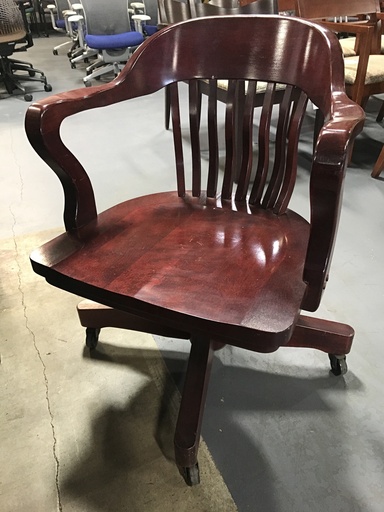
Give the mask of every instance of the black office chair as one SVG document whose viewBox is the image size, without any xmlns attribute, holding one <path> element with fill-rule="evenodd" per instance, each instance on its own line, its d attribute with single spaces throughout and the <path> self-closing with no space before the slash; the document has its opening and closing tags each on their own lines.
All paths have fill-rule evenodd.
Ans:
<svg viewBox="0 0 384 512">
<path fill-rule="evenodd" d="M 25 14 L 26 2 L 19 0 L 0 0 L 0 76 L 3 83 L 8 94 L 12 94 L 18 90 L 22 92 L 26 101 L 30 101 L 34 98 L 25 88 L 22 84 L 24 82 L 39 82 L 44 84 L 44 90 L 48 92 L 52 90 L 51 86 L 48 82 L 43 72 L 33 67 L 31 63 L 9 58 L 14 52 L 26 51 L 30 47 L 34 45 Z"/>
</svg>

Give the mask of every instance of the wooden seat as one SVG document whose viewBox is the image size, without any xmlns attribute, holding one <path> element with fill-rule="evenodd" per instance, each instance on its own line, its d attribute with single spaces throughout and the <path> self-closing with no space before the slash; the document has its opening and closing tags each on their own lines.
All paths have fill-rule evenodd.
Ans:
<svg viewBox="0 0 384 512">
<path fill-rule="evenodd" d="M 228 344 L 259 352 L 271 352 L 283 346 L 313 347 L 330 354 L 333 372 L 339 374 L 346 370 L 344 357 L 350 350 L 354 332 L 350 326 L 302 315 L 301 310 L 314 311 L 318 308 L 328 276 L 340 212 L 343 181 L 350 148 L 364 121 L 363 111 L 344 93 L 343 60 L 335 35 L 318 26 L 293 17 L 247 15 L 198 18 L 164 28 L 145 42 L 134 54 L 118 78 L 109 84 L 62 93 L 31 105 L 26 116 L 26 132 L 32 146 L 59 177 L 65 194 L 65 232 L 31 253 L 32 268 L 51 284 L 99 304 L 87 303 L 78 309 L 85 325 L 94 329 L 110 325 L 190 339 L 191 350 L 175 435 L 175 463 L 190 486 L 199 482 L 197 455 L 205 399 L 214 350 Z M 89 175 L 60 139 L 60 125 L 67 117 L 86 110 L 147 95 L 166 87 L 170 87 L 176 170 L 175 190 L 130 199 L 98 214 Z M 306 219 L 288 207 L 296 179 L 299 137 L 308 99 L 320 109 L 325 119 L 312 161 L 308 203 L 311 219 Z M 219 173 L 216 83 L 217 79 L 231 79 L 231 84 L 248 84 L 243 113 L 242 156 L 238 183 L 233 180 L 234 137 L 233 104 L 236 86 L 229 86 L 225 116 L 225 155 L 223 167 Z M 206 168 L 201 157 L 202 124 L 197 108 L 191 108 L 189 142 L 183 129 L 177 83 L 189 81 L 191 107 L 199 104 L 198 81 L 209 80 L 211 91 L 207 108 L 208 160 Z M 259 123 L 257 162 L 252 151 L 254 99 L 258 79 L 268 83 Z M 191 183 L 186 182 L 185 149 L 191 150 Z M 283 101 L 274 107 L 276 83 L 285 85 Z M 134 164 L 127 158 L 127 179 L 134 179 Z"/>
</svg>

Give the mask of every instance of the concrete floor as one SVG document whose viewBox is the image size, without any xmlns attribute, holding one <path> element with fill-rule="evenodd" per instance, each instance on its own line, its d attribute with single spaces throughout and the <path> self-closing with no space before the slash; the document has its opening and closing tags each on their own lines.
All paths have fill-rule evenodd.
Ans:
<svg viewBox="0 0 384 512">
<path fill-rule="evenodd" d="M 172 464 L 169 437 L 172 427 L 172 413 L 159 428 L 159 412 L 164 395 L 165 363 L 178 384 L 185 367 L 189 344 L 109 329 L 103 330 L 98 355 L 92 359 L 83 347 L 83 329 L 78 325 L 75 308 L 78 299 L 50 287 L 29 269 L 28 252 L 62 228 L 62 193 L 56 177 L 32 150 L 24 134 L 23 121 L 27 105 L 20 97 L 0 98 L 0 132 L 1 176 L 0 205 L 1 274 L 0 457 L 0 511 L 193 511 L 330 512 L 382 512 L 384 508 L 384 404 L 382 399 L 384 347 L 382 343 L 384 280 L 381 258 L 384 251 L 384 179 L 372 180 L 369 175 L 384 139 L 384 128 L 373 120 L 380 104 L 376 98 L 369 101 L 366 128 L 355 144 L 355 152 L 347 175 L 343 210 L 331 276 L 318 316 L 350 323 L 357 330 L 353 348 L 348 358 L 349 373 L 337 379 L 329 373 L 327 355 L 308 349 L 283 349 L 266 356 L 228 347 L 216 355 L 204 418 L 203 435 L 208 448 L 203 445 L 199 461 L 204 473 L 201 486 L 191 489 L 184 486 Z M 130 197 L 173 187 L 172 147 L 169 134 L 163 129 L 163 95 L 156 94 L 109 110 L 102 109 L 73 117 L 63 124 L 63 138 L 70 149 L 78 156 L 93 179 L 99 210 Z M 27 57 L 46 72 L 54 93 L 82 86 L 83 69 L 71 70 L 64 53 L 54 58 L 50 50 L 57 42 L 57 37 L 36 39 Z M 304 147 L 295 202 L 298 209 L 303 208 L 308 182 Z M 127 158 L 126 149 L 129 141 L 136 148 Z M 45 97 L 47 93 L 35 92 L 34 99 Z M 115 190 L 114 183 L 127 183 Z M 167 439 L 159 444 L 159 434 Z"/>
</svg>

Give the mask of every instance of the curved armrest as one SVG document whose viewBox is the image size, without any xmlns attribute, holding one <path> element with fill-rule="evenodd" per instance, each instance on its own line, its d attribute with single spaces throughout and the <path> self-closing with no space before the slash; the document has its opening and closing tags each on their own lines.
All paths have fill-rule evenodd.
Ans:
<svg viewBox="0 0 384 512">
<path fill-rule="evenodd" d="M 39 155 L 52 169 L 58 177 L 62 185 L 64 194 L 64 223 L 67 231 L 76 231 L 96 218 L 97 214 L 93 190 L 90 180 L 86 172 L 74 155 L 66 148 L 60 137 L 60 126 L 64 119 L 76 113 L 105 104 L 112 103 L 112 101 L 101 101 L 103 93 L 114 87 L 111 83 L 100 87 L 92 87 L 85 90 L 76 90 L 55 95 L 31 105 L 26 113 L 25 124 L 26 134 L 32 146 Z"/>
<path fill-rule="evenodd" d="M 309 311 L 315 311 L 319 305 L 323 290 L 326 284 L 333 251 L 340 213 L 343 185 L 346 168 L 349 161 L 354 139 L 361 131 L 364 125 L 365 115 L 363 110 L 360 106 L 353 102 L 343 93 L 338 93 L 332 118 L 326 122 L 320 132 L 315 151 L 310 180 L 311 225 L 311 229 L 304 272 L 304 279 L 308 284 L 306 295 L 303 302 L 303 308 Z"/>
</svg>

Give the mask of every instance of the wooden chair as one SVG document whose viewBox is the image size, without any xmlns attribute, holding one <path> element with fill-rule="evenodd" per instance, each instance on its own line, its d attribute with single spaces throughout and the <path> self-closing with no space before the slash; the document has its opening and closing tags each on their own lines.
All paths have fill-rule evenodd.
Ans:
<svg viewBox="0 0 384 512">
<path fill-rule="evenodd" d="M 364 107 L 368 99 L 372 95 L 384 93 L 384 55 L 380 55 L 381 49 L 381 25 L 380 21 L 383 17 L 378 0 L 321 0 L 296 0 L 296 15 L 320 23 L 333 31 L 352 34 L 356 34 L 355 56 L 345 57 L 345 72 L 346 92 L 353 100 Z M 359 20 L 355 21 L 334 22 L 329 20 L 334 18 L 342 19 L 350 17 Z"/>
<path fill-rule="evenodd" d="M 62 93 L 33 104 L 26 114 L 26 132 L 32 146 L 57 175 L 63 187 L 65 199 L 65 232 L 31 253 L 32 268 L 54 286 L 106 306 L 91 313 L 92 328 L 98 328 L 97 318 L 110 314 L 121 327 L 190 338 L 191 350 L 175 435 L 175 454 L 177 466 L 189 485 L 199 482 L 197 455 L 205 400 L 214 350 L 228 344 L 257 352 L 271 353 L 281 347 L 311 347 L 330 354 L 332 371 L 337 374 L 346 371 L 345 356 L 350 350 L 354 332 L 348 325 L 302 315 L 301 310 L 314 311 L 318 308 L 328 276 L 341 206 L 343 182 L 351 144 L 364 124 L 364 113 L 344 92 L 343 62 L 340 47 L 334 34 L 319 26 L 293 17 L 248 15 L 198 18 L 167 27 L 145 41 L 134 54 L 118 78 L 108 84 Z M 147 95 L 167 86 L 171 88 L 173 133 L 176 162 L 176 191 L 153 194 L 128 200 L 97 214 L 91 181 L 76 157 L 65 147 L 60 137 L 60 127 L 64 119 L 79 112 Z M 308 99 L 318 106 L 326 121 L 321 130 L 312 161 L 308 201 L 311 217 L 308 221 L 288 207 L 296 179 L 299 135 Z M 191 84 L 190 103 L 198 104 L 198 80 L 209 80 L 211 87 L 208 110 L 209 163 L 207 179 L 203 180 L 197 108 L 190 117 L 190 142 L 187 147 L 192 149 L 192 184 L 186 182 L 180 111 L 178 107 L 177 82 L 188 80 Z M 243 120 L 242 164 L 237 185 L 233 181 L 233 86 L 228 91 L 225 120 L 226 152 L 223 179 L 219 180 L 216 79 L 248 80 Z M 260 119 L 258 160 L 255 179 L 251 182 L 254 98 L 258 79 L 269 83 Z M 271 122 L 276 82 L 287 85 L 275 125 Z"/>
</svg>

